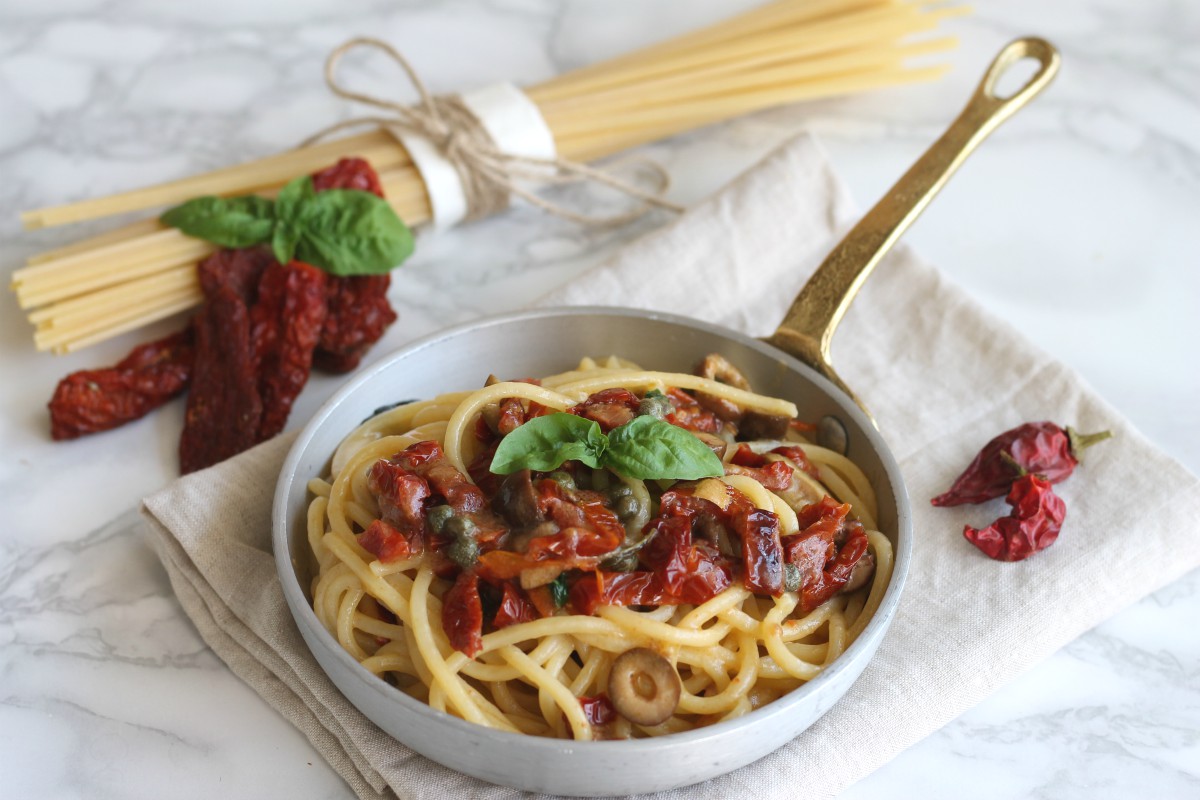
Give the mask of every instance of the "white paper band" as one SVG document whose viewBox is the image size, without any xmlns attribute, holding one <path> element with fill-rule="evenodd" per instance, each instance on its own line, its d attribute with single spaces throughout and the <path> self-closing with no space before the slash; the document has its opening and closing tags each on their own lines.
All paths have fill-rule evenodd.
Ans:
<svg viewBox="0 0 1200 800">
<path fill-rule="evenodd" d="M 552 159 L 557 155 L 553 136 L 538 108 L 520 89 L 509 83 L 500 83 L 461 94 L 461 101 L 476 117 L 501 151 L 516 156 Z M 431 203 L 434 227 L 440 229 L 451 227 L 463 219 L 467 211 L 467 199 L 457 170 L 428 139 L 398 130 L 397 134 L 409 152 L 425 184 Z"/>
</svg>

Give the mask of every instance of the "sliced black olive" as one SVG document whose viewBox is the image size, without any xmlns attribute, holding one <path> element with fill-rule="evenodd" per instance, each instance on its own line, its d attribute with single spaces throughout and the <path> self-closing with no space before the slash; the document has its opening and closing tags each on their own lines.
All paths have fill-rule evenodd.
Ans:
<svg viewBox="0 0 1200 800">
<path fill-rule="evenodd" d="M 419 401 L 415 398 L 397 401 L 393 403 L 377 407 L 368 417 L 363 420 L 363 423 L 379 415 L 395 408 L 413 403 Z"/>
<path fill-rule="evenodd" d="M 738 438 L 742 440 L 749 440 L 768 439 L 775 440 L 782 439 L 788 431 L 790 421 L 788 417 L 771 415 L 751 410 L 744 414 L 739 425 Z"/>
<path fill-rule="evenodd" d="M 617 712 L 635 724 L 650 726 L 657 725 L 669 719 L 677 708 L 681 693 L 681 682 L 671 663 L 654 651 L 647 648 L 634 648 L 623 653 L 614 660 L 610 672 L 608 684 L 608 694 Z"/>
<path fill-rule="evenodd" d="M 866 585 L 873 576 L 876 563 L 874 555 L 869 551 L 864 553 L 853 568 L 846 584 L 842 587 L 841 592 L 846 593 L 856 591 Z"/>
<path fill-rule="evenodd" d="M 545 520 L 538 506 L 538 496 L 533 486 L 530 469 L 522 469 L 506 476 L 493 500 L 493 508 L 508 519 L 515 527 L 529 527 Z"/>
</svg>

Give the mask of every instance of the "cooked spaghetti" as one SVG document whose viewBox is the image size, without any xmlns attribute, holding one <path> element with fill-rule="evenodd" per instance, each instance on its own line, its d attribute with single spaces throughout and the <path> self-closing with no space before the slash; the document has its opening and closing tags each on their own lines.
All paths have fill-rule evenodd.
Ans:
<svg viewBox="0 0 1200 800">
<path fill-rule="evenodd" d="M 746 714 L 816 677 L 861 633 L 879 604 L 892 572 L 892 545 L 876 528 L 874 491 L 860 469 L 845 457 L 810 442 L 791 402 L 753 393 L 735 368 L 711 355 L 691 374 L 646 371 L 618 358 L 582 361 L 576 370 L 539 380 L 489 381 L 486 387 L 396 406 L 365 421 L 336 449 L 329 477 L 309 481 L 308 537 L 317 564 L 311 597 L 321 622 L 364 667 L 431 706 L 473 722 L 508 731 L 582 740 L 671 734 Z"/>
</svg>

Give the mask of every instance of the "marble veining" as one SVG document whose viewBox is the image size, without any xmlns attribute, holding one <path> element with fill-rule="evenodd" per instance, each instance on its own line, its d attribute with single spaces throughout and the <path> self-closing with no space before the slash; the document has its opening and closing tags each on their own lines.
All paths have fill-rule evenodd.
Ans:
<svg viewBox="0 0 1200 800">
<path fill-rule="evenodd" d="M 673 173 L 672 200 L 694 204 L 802 127 L 816 133 L 862 207 L 871 204 L 955 115 L 1000 44 L 1026 32 L 1044 35 L 1063 49 L 1064 69 L 1052 89 L 987 143 L 908 236 L 909 242 L 991 310 L 1074 368 L 1157 445 L 1200 472 L 1200 372 L 1193 367 L 1200 334 L 1197 219 L 1200 198 L 1200 6 L 1176 0 L 1015 0 L 984 5 L 948 26 L 963 43 L 948 59 L 956 68 L 941 82 L 769 111 L 642 148 Z M 6 513 L 0 536 L 0 797 L 349 797 L 349 790 L 298 733 L 224 667 L 183 615 L 149 543 L 132 523 L 131 508 L 174 475 L 182 409 L 177 403 L 121 430 L 66 445 L 49 442 L 43 406 L 57 378 L 74 369 L 114 361 L 144 335 L 138 333 L 65 358 L 36 354 L 13 297 L 0 296 L 0 498 Z M 112 226 L 110 220 L 39 232 L 20 232 L 17 211 L 167 180 L 280 150 L 353 110 L 331 97 L 319 81 L 323 54 L 350 35 L 370 32 L 402 47 L 436 92 L 471 87 L 503 77 L 527 84 L 713 20 L 755 3 L 672 0 L 619 4 L 533 0 L 418 0 L 395 5 L 364 0 L 209 0 L 199 4 L 142 0 L 5 0 L 0 10 L 0 266 L 6 276 L 30 254 Z M 1200 573 L 1194 572 L 1098 626 L 845 792 L 843 799 L 890 798 L 1200 798 Z M 506 214 L 420 243 L 418 255 L 395 275 L 393 297 L 402 317 L 373 355 L 440 327 L 515 307 L 572 278 L 631 239 L 670 220 L 662 211 L 621 229 L 585 230 L 519 206 Z M 316 375 L 295 407 L 293 425 L 310 416 L 341 380 Z M 368 88 L 403 92 L 387 69 L 370 66 L 358 75 Z M 574 188 L 564 197 L 598 209 L 611 201 L 600 193 Z"/>
</svg>

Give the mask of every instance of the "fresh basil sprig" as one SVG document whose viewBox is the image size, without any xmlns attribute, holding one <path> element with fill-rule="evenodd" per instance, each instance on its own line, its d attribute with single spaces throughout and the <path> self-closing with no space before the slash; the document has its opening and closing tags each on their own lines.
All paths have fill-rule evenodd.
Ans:
<svg viewBox="0 0 1200 800">
<path fill-rule="evenodd" d="M 694 435 L 683 429 L 649 415 L 639 416 L 605 435 L 595 421 L 565 413 L 557 413 L 529 420 L 504 437 L 496 451 L 490 469 L 495 474 L 507 474 L 523 469 L 546 471 L 555 469 L 567 460 L 576 460 L 594 468 L 606 467 L 628 477 L 639 479 L 696 479 L 723 475 L 724 469 L 721 460 Z"/>
<path fill-rule="evenodd" d="M 387 202 L 372 193 L 357 190 L 333 189 L 315 192 L 311 177 L 305 176 L 286 183 L 275 200 L 254 196 L 223 198 L 212 196 L 196 198 L 170 209 L 160 217 L 160 221 L 189 235 L 226 247 L 247 247 L 270 241 L 276 259 L 284 264 L 296 258 L 338 276 L 383 274 L 404 261 L 413 251 L 413 234 Z"/>
</svg>

